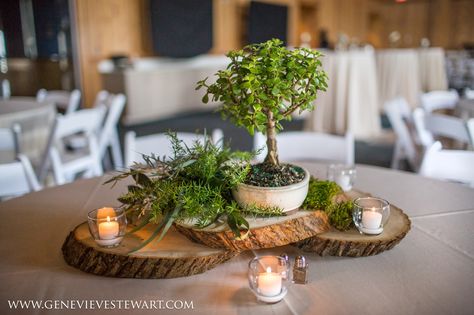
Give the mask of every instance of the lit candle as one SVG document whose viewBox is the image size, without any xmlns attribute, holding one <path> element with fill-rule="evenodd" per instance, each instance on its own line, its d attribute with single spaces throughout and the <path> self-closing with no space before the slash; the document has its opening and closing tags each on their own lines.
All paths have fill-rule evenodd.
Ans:
<svg viewBox="0 0 474 315">
<path fill-rule="evenodd" d="M 99 223 L 98 227 L 99 235 L 100 239 L 105 240 L 110 240 L 114 239 L 118 236 L 119 232 L 119 223 L 115 221 L 110 221 L 110 216 L 107 216 L 107 222 L 103 222 Z"/>
<path fill-rule="evenodd" d="M 352 187 L 350 181 L 350 176 L 348 175 L 341 175 L 336 178 L 336 183 L 341 187 L 343 191 L 350 191 Z"/>
<path fill-rule="evenodd" d="M 265 296 L 275 296 L 281 293 L 282 285 L 282 276 L 276 273 L 272 273 L 270 267 L 268 267 L 265 273 L 261 273 L 258 278 L 258 288 L 261 294 Z"/>
<path fill-rule="evenodd" d="M 374 229 L 379 229 L 381 224 L 382 218 L 382 214 L 376 211 L 373 207 L 372 210 L 367 210 L 363 211 L 362 220 L 362 224 L 364 228 L 369 229 L 376 230 Z"/>
<path fill-rule="evenodd" d="M 115 217 L 116 215 L 116 213 L 114 209 L 110 207 L 104 207 L 99 209 L 98 208 L 97 215 L 97 219 L 104 219 L 108 217 Z"/>
</svg>

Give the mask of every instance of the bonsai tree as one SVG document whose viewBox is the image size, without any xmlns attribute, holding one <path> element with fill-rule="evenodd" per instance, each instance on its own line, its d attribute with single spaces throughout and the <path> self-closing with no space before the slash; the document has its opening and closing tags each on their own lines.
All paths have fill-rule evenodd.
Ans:
<svg viewBox="0 0 474 315">
<path fill-rule="evenodd" d="M 207 85 L 207 78 L 198 82 L 196 90 L 205 87 L 206 91 L 202 102 L 207 103 L 211 94 L 213 101 L 224 102 L 220 110 L 224 118 L 229 118 L 238 126 L 245 127 L 252 136 L 256 130 L 266 135 L 267 154 L 264 163 L 279 167 L 276 133 L 282 129 L 281 121 L 291 119 L 291 114 L 297 111 L 301 112 L 314 109 L 313 101 L 317 98 L 317 91 L 325 91 L 327 87 L 327 75 L 321 68 L 321 54 L 314 50 L 303 48 L 289 50 L 284 47 L 282 41 L 275 38 L 264 43 L 249 45 L 242 50 L 232 51 L 226 55 L 231 59 L 227 69 L 216 72 L 217 79 L 215 83 Z"/>
</svg>

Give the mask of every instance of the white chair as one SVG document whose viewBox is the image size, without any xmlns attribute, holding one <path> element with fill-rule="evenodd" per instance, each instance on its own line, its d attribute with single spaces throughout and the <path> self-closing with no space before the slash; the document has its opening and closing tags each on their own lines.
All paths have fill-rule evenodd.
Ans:
<svg viewBox="0 0 474 315">
<path fill-rule="evenodd" d="M 468 132 L 470 137 L 471 145 L 471 149 L 473 149 L 474 151 L 474 118 L 472 118 L 468 120 L 466 124 L 467 126 Z"/>
<path fill-rule="evenodd" d="M 18 153 L 19 150 L 18 141 L 20 129 L 19 125 L 15 125 L 11 128 L 4 128 L 0 129 L 0 149 L 3 151 L 10 150 L 12 154 L 16 157 L 9 162 L 0 164 L 0 198 L 11 197 L 17 196 L 32 191 L 36 191 L 41 189 L 30 162 L 26 156 Z"/>
<path fill-rule="evenodd" d="M 149 155 L 153 154 L 162 157 L 171 157 L 173 153 L 168 136 L 165 134 L 154 134 L 145 136 L 137 137 L 135 131 L 128 131 L 125 136 L 125 162 L 127 167 L 131 166 L 135 163 L 143 163 L 145 162 L 142 155 Z M 205 136 L 199 134 L 184 132 L 178 132 L 177 135 L 178 139 L 182 141 L 185 145 L 190 146 L 196 141 L 205 141 Z M 221 145 L 223 140 L 223 132 L 219 129 L 214 129 L 211 138 L 216 145 Z"/>
<path fill-rule="evenodd" d="M 421 95 L 421 105 L 425 110 L 427 112 L 432 112 L 436 110 L 445 109 L 454 109 L 459 100 L 459 95 L 454 89 L 449 91 L 432 91 Z"/>
<path fill-rule="evenodd" d="M 84 178 L 101 175 L 103 173 L 98 146 L 97 131 L 103 122 L 106 110 L 103 106 L 98 108 L 81 110 L 64 116 L 60 116 L 56 118 L 56 124 L 48 145 L 48 155 L 53 171 L 55 181 L 58 185 L 73 181 L 79 175 Z M 87 140 L 87 147 L 79 152 L 68 153 L 65 147 L 65 141 L 70 136 L 82 133 Z"/>
<path fill-rule="evenodd" d="M 67 91 L 54 90 L 48 91 L 44 89 L 40 89 L 37 93 L 36 98 L 38 102 L 51 102 L 55 104 L 60 109 L 64 110 L 65 114 L 67 115 L 76 111 L 77 111 L 80 105 L 81 93 L 79 90 Z"/>
<path fill-rule="evenodd" d="M 434 143 L 437 136 L 449 138 L 465 144 L 470 144 L 470 137 L 465 123 L 462 119 L 452 116 L 434 113 L 426 113 L 424 109 L 420 108 L 416 108 L 413 113 L 413 118 L 416 130 L 421 143 L 426 149 Z"/>
<path fill-rule="evenodd" d="M 344 136 L 340 136 L 322 133 L 299 131 L 280 132 L 276 137 L 279 157 L 279 161 L 320 160 L 327 160 L 334 161 L 350 165 L 354 165 L 354 139 L 352 134 L 348 133 Z M 260 154 L 255 158 L 259 161 L 263 161 L 267 153 L 266 142 L 266 137 L 261 133 L 255 133 L 254 140 L 254 150 L 260 150 Z"/>
<path fill-rule="evenodd" d="M 468 184 L 472 187 L 474 187 L 474 151 L 456 150 L 443 150 L 440 142 L 435 142 L 426 152 L 418 174 L 428 177 L 460 182 Z"/>
<path fill-rule="evenodd" d="M 108 99 L 110 95 L 110 94 L 108 91 L 102 90 L 97 93 L 93 106 L 94 108 L 99 106 L 102 105 L 106 104 Z"/>
<path fill-rule="evenodd" d="M 384 110 L 397 137 L 392 158 L 391 168 L 398 169 L 402 160 L 406 160 L 409 164 L 409 165 L 413 170 L 417 170 L 419 165 L 419 157 L 414 139 L 410 131 L 409 125 L 411 121 L 411 115 L 410 106 L 404 98 L 396 98 L 385 103 Z"/>
<path fill-rule="evenodd" d="M 11 96 L 11 92 L 10 83 L 8 79 L 3 79 L 1 83 L 2 97 L 4 99 L 9 99 Z"/>
<path fill-rule="evenodd" d="M 125 107 L 126 98 L 123 94 L 119 94 L 109 97 L 111 98 L 110 103 L 108 106 L 107 114 L 103 125 L 99 133 L 98 148 L 99 146 L 99 154 L 102 160 L 104 159 L 109 147 L 111 152 L 114 168 L 117 169 L 124 166 L 118 130 L 118 124 L 122 113 Z"/>
<path fill-rule="evenodd" d="M 37 191 L 41 189 L 41 185 L 39 183 L 28 158 L 22 154 L 19 154 L 16 161 L 7 163 L 0 164 L 0 198 L 12 197 L 24 194 L 33 191 Z"/>
<path fill-rule="evenodd" d="M 466 88 L 464 91 L 464 97 L 469 100 L 474 100 L 474 90 L 469 88 Z"/>
<path fill-rule="evenodd" d="M 21 152 L 20 150 L 19 139 L 21 131 L 21 127 L 18 123 L 14 123 L 11 128 L 0 128 L 0 151 L 5 155 L 9 154 L 13 158 L 17 156 Z"/>
</svg>

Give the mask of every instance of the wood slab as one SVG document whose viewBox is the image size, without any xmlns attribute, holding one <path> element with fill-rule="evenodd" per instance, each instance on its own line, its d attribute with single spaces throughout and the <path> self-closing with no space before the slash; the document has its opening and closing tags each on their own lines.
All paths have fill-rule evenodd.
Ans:
<svg viewBox="0 0 474 315">
<path fill-rule="evenodd" d="M 201 273 L 213 268 L 235 256 L 238 253 L 227 250 L 211 248 L 192 242 L 172 228 L 168 232 L 166 236 L 159 242 L 152 242 L 139 251 L 128 255 L 127 253 L 136 248 L 151 235 L 154 229 L 154 225 L 149 225 L 134 234 L 126 235 L 120 245 L 114 248 L 107 248 L 99 247 L 93 239 L 89 231 L 87 221 L 76 227 L 68 236 L 62 248 L 64 259 L 70 265 L 88 273 L 104 276 L 126 278 L 172 278 L 188 276 Z"/>
<path fill-rule="evenodd" d="M 307 252 L 314 252 L 322 256 L 330 255 L 331 256 L 342 256 L 359 257 L 375 255 L 387 250 L 391 249 L 402 240 L 411 228 L 411 223 L 407 215 L 398 207 L 391 205 L 391 211 L 389 219 L 384 227 L 384 231 L 378 235 L 362 235 L 355 227 L 347 231 L 342 232 L 333 228 L 329 231 L 292 244 Z M 352 199 L 370 195 L 357 191 L 352 191 L 346 195 Z"/>
<path fill-rule="evenodd" d="M 242 239 L 236 239 L 233 233 L 225 222 L 220 222 L 203 229 L 197 229 L 192 225 L 176 224 L 175 227 L 179 232 L 196 242 L 214 248 L 222 248 L 234 251 L 242 251 L 246 250 L 270 248 L 287 245 L 316 235 L 323 232 L 329 231 L 330 227 L 327 216 L 323 211 L 298 211 L 289 215 L 277 217 L 265 218 L 246 218 L 250 226 L 250 230 L 247 236 Z"/>
</svg>

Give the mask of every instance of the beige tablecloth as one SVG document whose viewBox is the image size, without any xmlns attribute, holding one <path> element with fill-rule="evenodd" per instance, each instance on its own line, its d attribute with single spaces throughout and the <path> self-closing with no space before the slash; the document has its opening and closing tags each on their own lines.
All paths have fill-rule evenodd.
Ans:
<svg viewBox="0 0 474 315">
<path fill-rule="evenodd" d="M 432 47 L 434 48 L 418 49 L 418 56 L 419 66 L 421 85 L 422 90 L 426 92 L 430 91 L 439 90 L 447 90 L 448 86 L 447 75 L 445 61 L 445 53 L 442 48 Z"/>
<path fill-rule="evenodd" d="M 420 93 L 436 90 L 448 90 L 444 51 L 442 48 L 427 48 L 425 49 L 398 49 L 378 50 L 376 54 L 377 64 L 377 71 L 379 86 L 379 105 L 382 110 L 384 103 L 397 97 L 404 97 L 413 108 L 419 105 L 419 97 Z"/>
<path fill-rule="evenodd" d="M 381 129 L 378 102 L 378 93 L 375 64 L 375 59 L 373 51 L 357 50 L 359 51 L 342 51 L 338 52 L 324 51 L 323 66 L 328 75 L 329 79 L 327 92 L 321 92 L 315 102 L 316 109 L 306 116 L 305 130 L 330 133 L 343 134 L 347 131 L 351 131 L 356 138 L 369 138 L 378 136 Z"/>
<path fill-rule="evenodd" d="M 8 100 L 0 100 L 0 128 L 10 128 L 14 123 L 18 123 L 21 127 L 20 146 L 21 151 L 28 156 L 34 166 L 38 167 L 44 155 L 48 140 L 54 121 L 56 114 L 56 107 L 52 104 L 37 103 L 34 98 L 18 97 L 14 97 Z M 2 159 L 6 158 L 2 153 Z"/>
<path fill-rule="evenodd" d="M 474 263 L 472 241 L 474 190 L 457 184 L 442 182 L 392 170 L 358 165 L 356 188 L 386 199 L 400 207 L 412 218 L 412 228 L 404 240 L 393 249 L 376 256 L 360 258 L 320 257 L 314 254 L 303 253 L 290 246 L 267 250 L 244 253 L 206 273 L 185 278 L 155 280 L 121 279 L 100 277 L 85 273 L 68 266 L 62 259 L 61 246 L 69 231 L 85 220 L 87 211 L 100 206 L 117 204 L 116 197 L 125 190 L 125 182 L 113 189 L 102 184 L 105 178 L 82 180 L 72 184 L 53 188 L 1 203 L 0 210 L 0 314 L 67 314 L 66 310 L 59 311 L 49 310 L 10 311 L 8 300 L 113 300 L 121 299 L 137 301 L 150 300 L 184 300 L 193 302 L 194 310 L 121 310 L 108 310 L 101 313 L 140 314 L 187 314 L 309 314 L 471 314 L 474 307 Z M 257 303 L 248 286 L 246 274 L 248 261 L 255 255 L 271 254 L 278 255 L 286 251 L 292 260 L 296 255 L 305 254 L 310 264 L 309 284 L 305 285 L 291 285 L 287 296 L 280 303 L 272 305 Z M 304 164 L 314 175 L 323 176 L 326 166 L 321 164 Z M 101 310 L 75 311 L 79 314 L 100 314 Z"/>
</svg>

